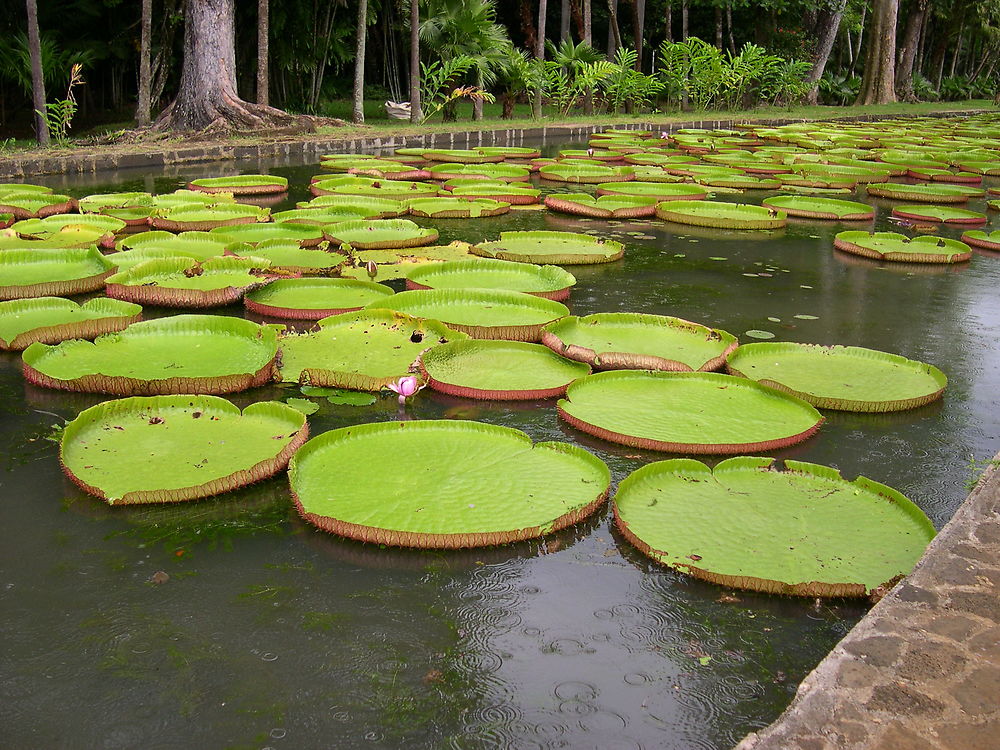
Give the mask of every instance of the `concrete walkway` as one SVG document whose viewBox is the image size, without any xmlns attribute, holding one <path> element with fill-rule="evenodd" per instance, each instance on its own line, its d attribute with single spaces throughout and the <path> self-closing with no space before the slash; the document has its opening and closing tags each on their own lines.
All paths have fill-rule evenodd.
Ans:
<svg viewBox="0 0 1000 750">
<path fill-rule="evenodd" d="M 800 685 L 795 699 L 781 717 L 770 726 L 743 739 L 736 750 L 848 750 L 877 748 L 881 750 L 997 750 L 1000 746 L 1000 470 L 996 467 L 999 454 L 967 499 L 929 547 L 913 572 L 876 605 Z"/>
</svg>

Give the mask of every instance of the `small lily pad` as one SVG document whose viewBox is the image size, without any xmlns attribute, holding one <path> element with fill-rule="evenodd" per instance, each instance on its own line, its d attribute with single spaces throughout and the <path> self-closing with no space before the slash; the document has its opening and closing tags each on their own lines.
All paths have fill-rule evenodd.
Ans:
<svg viewBox="0 0 1000 750">
<path fill-rule="evenodd" d="M 312 414 L 319 410 L 319 405 L 310 399 L 296 398 L 292 397 L 285 400 L 285 403 L 289 406 L 307 416 Z"/>
<path fill-rule="evenodd" d="M 774 333 L 764 330 L 756 329 L 753 329 L 745 331 L 745 335 L 751 338 L 760 339 L 771 339 L 775 337 Z"/>
</svg>

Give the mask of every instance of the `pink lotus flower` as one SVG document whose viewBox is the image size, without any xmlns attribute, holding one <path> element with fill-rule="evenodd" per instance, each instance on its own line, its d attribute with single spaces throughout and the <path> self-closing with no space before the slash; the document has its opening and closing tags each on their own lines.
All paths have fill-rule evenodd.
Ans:
<svg viewBox="0 0 1000 750">
<path fill-rule="evenodd" d="M 422 387 L 414 375 L 401 377 L 397 382 L 386 385 L 389 389 L 399 394 L 399 404 L 403 407 L 407 398 L 418 392 Z"/>
</svg>

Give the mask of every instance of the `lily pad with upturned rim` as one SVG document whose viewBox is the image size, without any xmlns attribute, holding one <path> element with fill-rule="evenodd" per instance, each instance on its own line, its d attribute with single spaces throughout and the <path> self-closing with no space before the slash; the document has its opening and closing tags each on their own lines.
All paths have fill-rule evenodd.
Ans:
<svg viewBox="0 0 1000 750">
<path fill-rule="evenodd" d="M 76 200 L 67 195 L 46 193 L 38 191 L 23 193 L 8 193 L 0 196 L 0 213 L 9 213 L 19 220 L 33 218 L 43 218 L 50 215 L 66 213 L 72 211 L 76 206 Z"/>
<path fill-rule="evenodd" d="M 247 309 L 257 314 L 280 318 L 314 320 L 360 309 L 373 300 L 394 295 L 393 290 L 382 284 L 343 278 L 301 278 L 297 279 L 279 279 L 244 295 L 244 304 Z"/>
<path fill-rule="evenodd" d="M 115 266 L 93 246 L 84 248 L 12 249 L 0 250 L 0 300 L 5 300 L 52 296 L 68 296 L 96 291 L 104 287 L 105 279 L 115 272 Z"/>
<path fill-rule="evenodd" d="M 482 257 L 517 262 L 556 265 L 577 265 L 607 263 L 619 260 L 624 255 L 624 247 L 621 243 L 580 233 L 552 231 L 501 231 L 500 240 L 473 245 L 470 252 Z"/>
<path fill-rule="evenodd" d="M 345 256 L 329 250 L 327 244 L 316 247 L 302 247 L 296 241 L 280 240 L 266 240 L 255 246 L 236 244 L 226 246 L 226 253 L 268 259 L 271 271 L 281 271 L 309 276 L 332 275 L 346 262 Z"/>
<path fill-rule="evenodd" d="M 84 411 L 65 427 L 60 446 L 60 461 L 67 475 L 82 489 L 113 504 L 162 503 L 195 499 L 230 491 L 271 476 L 284 469 L 294 452 L 309 438 L 305 415 L 289 406 L 275 402 L 255 402 L 242 411 L 225 399 L 213 396 L 173 395 L 128 398 L 101 403 Z"/>
<path fill-rule="evenodd" d="M 596 196 L 584 193 L 554 193 L 545 196 L 544 203 L 547 208 L 558 212 L 603 219 L 610 218 L 640 218 L 654 216 L 657 197 L 621 195 L 610 195 Z"/>
<path fill-rule="evenodd" d="M 397 218 L 405 215 L 408 211 L 405 201 L 381 197 L 333 194 L 318 196 L 309 201 L 296 203 L 296 209 L 303 211 L 315 211 L 319 214 L 325 213 L 348 212 L 358 214 L 357 218 Z M 274 215 L 274 220 L 279 221 L 283 219 L 277 218 L 288 212 L 280 212 Z"/>
<path fill-rule="evenodd" d="M 569 361 L 538 344 L 513 341 L 479 340 L 472 339 L 452 342 L 435 347 L 420 357 L 419 366 L 425 380 L 432 389 L 451 395 L 470 398 L 492 400 L 517 400 L 550 398 L 563 395 L 569 383 L 591 373 L 587 364 Z"/>
<path fill-rule="evenodd" d="M 677 200 L 688 201 L 705 200 L 708 196 L 709 191 L 698 185 L 683 183 L 676 183 L 644 182 L 635 181 L 626 183 L 616 183 L 598 184 L 597 189 L 597 196 L 616 195 L 625 195 L 646 196 L 654 198 L 658 201 L 673 201 Z"/>
<path fill-rule="evenodd" d="M 728 354 L 737 348 L 738 341 L 732 334 L 674 317 L 636 313 L 599 313 L 584 317 L 568 317 L 546 326 L 540 341 L 559 355 L 588 364 L 597 369 L 615 370 L 624 369 L 678 371 L 712 371 L 724 366 Z"/>
<path fill-rule="evenodd" d="M 977 248 L 995 251 L 1000 251 L 1000 230 L 995 230 L 988 233 L 981 230 L 973 230 L 964 232 L 960 238 L 962 242 Z"/>
<path fill-rule="evenodd" d="M 213 206 L 204 206 L 196 204 L 184 204 L 164 210 L 158 209 L 150 218 L 150 224 L 153 228 L 172 232 L 205 231 L 219 227 L 270 221 L 270 214 L 268 209 L 242 204 L 221 203 Z"/>
<path fill-rule="evenodd" d="M 725 454 L 779 449 L 804 441 L 818 430 L 824 419 L 814 407 L 799 399 L 748 380 L 718 373 L 621 370 L 597 373 L 576 381 L 568 388 L 566 398 L 557 403 L 560 417 L 578 429 L 604 439 L 637 448 L 684 453 Z"/>
<path fill-rule="evenodd" d="M 368 391 L 378 391 L 410 373 L 421 353 L 434 346 L 469 337 L 465 334 L 451 329 L 436 320 L 425 320 L 387 310 L 369 309 L 329 317 L 320 320 L 316 331 L 297 335 L 285 335 L 280 340 L 280 374 L 282 381 L 306 383 L 310 385 Z"/>
<path fill-rule="evenodd" d="M 798 196 L 778 196 L 764 199 L 762 205 L 783 211 L 789 216 L 848 221 L 862 221 L 874 219 L 875 214 L 873 208 L 866 204 L 858 202 L 818 197 Z"/>
<path fill-rule="evenodd" d="M 142 309 L 139 305 L 105 298 L 94 298 L 81 304 L 58 297 L 41 297 L 0 302 L 0 350 L 21 350 L 35 342 L 50 344 L 73 338 L 91 338 L 122 329 L 140 320 Z"/>
<path fill-rule="evenodd" d="M 558 266 L 542 266 L 498 260 L 477 259 L 465 261 L 450 261 L 415 269 L 407 277 L 407 289 L 460 289 L 469 288 L 502 289 L 526 293 L 558 301 L 566 300 L 576 280 L 573 275 Z"/>
<path fill-rule="evenodd" d="M 541 191 L 528 185 L 520 183 L 495 183 L 488 180 L 477 184 L 445 185 L 445 189 L 449 195 L 468 200 L 475 200 L 488 199 L 513 205 L 533 205 L 539 202 Z"/>
<path fill-rule="evenodd" d="M 238 302 L 245 292 L 267 283 L 270 279 L 260 270 L 269 263 L 260 257 L 224 256 L 200 261 L 184 258 L 169 258 L 145 261 L 106 278 L 106 293 L 110 297 L 140 304 L 169 307 L 198 308 L 216 307 Z"/>
<path fill-rule="evenodd" d="M 413 199 L 406 202 L 411 215 L 428 218 L 480 218 L 491 217 L 505 214 L 510 211 L 510 204 L 505 202 L 482 198 L 476 199 L 465 199 L 457 197 L 440 197 L 436 198 Z"/>
<path fill-rule="evenodd" d="M 103 234 L 112 235 L 124 229 L 127 224 L 122 220 L 99 214 L 55 214 L 39 219 L 27 219 L 19 221 L 12 225 L 12 230 L 24 239 L 48 239 L 69 227 L 82 227 L 92 229 Z"/>
<path fill-rule="evenodd" d="M 288 178 L 270 175 L 240 175 L 234 176 L 196 179 L 188 183 L 188 189 L 211 193 L 229 193 L 235 195 L 259 195 L 283 193 L 288 191 Z"/>
<path fill-rule="evenodd" d="M 238 318 L 208 315 L 178 315 L 133 324 L 123 331 L 98 337 L 94 342 L 71 340 L 52 346 L 39 343 L 31 344 L 22 355 L 25 378 L 33 384 L 63 390 L 105 393 L 121 396 L 184 393 L 232 393 L 268 383 L 272 378 L 277 350 L 277 335 L 273 329 Z"/>
<path fill-rule="evenodd" d="M 835 468 L 788 460 L 782 472 L 774 469 L 774 459 L 743 456 L 721 462 L 713 469 L 693 459 L 676 459 L 645 465 L 621 482 L 614 500 L 615 524 L 631 543 L 647 555 L 672 568 L 701 579 L 731 587 L 789 595 L 821 597 L 864 596 L 889 585 L 911 570 L 936 532 L 921 510 L 897 491 L 863 477 L 847 482 Z"/>
<path fill-rule="evenodd" d="M 971 249 L 962 242 L 946 238 L 921 236 L 912 239 L 902 234 L 890 232 L 879 232 L 847 231 L 836 234 L 833 247 L 841 251 L 878 260 L 898 262 L 929 263 L 954 263 L 968 261 L 971 257 Z"/>
<path fill-rule="evenodd" d="M 581 448 L 562 442 L 533 443 L 525 433 L 510 428 L 459 420 L 431 420 L 365 424 L 329 431 L 306 443 L 290 463 L 289 474 L 294 503 L 305 520 L 329 532 L 363 541 L 394 546 L 457 548 L 502 544 L 542 536 L 577 522 L 595 512 L 606 500 L 611 474 L 604 463 Z M 455 456 L 455 461 L 429 461 L 428 456 Z M 329 483 L 331 475 L 337 478 L 335 485 Z"/>
<path fill-rule="evenodd" d="M 584 184 L 594 184 L 631 181 L 635 179 L 634 170 L 630 167 L 615 167 L 593 164 L 577 164 L 565 162 L 545 165 L 539 168 L 538 172 L 543 179 L 560 182 Z"/>
<path fill-rule="evenodd" d="M 426 319 L 438 320 L 453 329 L 464 332 L 474 338 L 537 342 L 545 325 L 568 315 L 568 307 L 558 302 L 512 290 L 474 289 L 434 289 L 406 291 L 369 304 L 366 309 L 387 309 Z"/>
<path fill-rule="evenodd" d="M 925 203 L 964 203 L 971 197 L 983 196 L 983 190 L 956 185 L 936 184 L 925 184 L 907 185 L 895 183 L 874 183 L 866 186 L 867 194 L 879 197 Z"/>
<path fill-rule="evenodd" d="M 502 162 L 504 158 L 503 154 L 489 153 L 473 149 L 425 149 L 419 154 L 425 159 L 432 162 L 452 162 L 466 164 L 474 164 L 497 163 Z"/>
<path fill-rule="evenodd" d="M 975 226 L 986 224 L 988 220 L 985 214 L 969 210 L 956 208 L 951 206 L 929 205 L 908 205 L 904 207 L 897 207 L 892 210 L 892 215 L 896 217 L 918 221 L 939 222 L 948 224 L 971 225 Z"/>
<path fill-rule="evenodd" d="M 732 374 L 747 378 L 795 396 L 819 408 L 857 412 L 895 412 L 922 406 L 941 397 L 947 384 L 947 377 L 937 367 L 893 354 L 865 348 L 848 346 L 825 346 L 795 343 L 754 343 L 740 346 L 727 360 L 727 370 Z"/>
<path fill-rule="evenodd" d="M 284 222 L 276 223 L 267 222 L 214 228 L 208 233 L 227 241 L 255 244 L 269 240 L 293 240 L 303 247 L 310 247 L 318 245 L 324 238 L 323 230 L 315 226 L 309 226 L 299 223 Z"/>
<path fill-rule="evenodd" d="M 712 201 L 678 201 L 658 203 L 656 209 L 657 218 L 677 223 L 724 229 L 757 230 L 780 228 L 788 224 L 785 212 L 760 206 Z"/>
<path fill-rule="evenodd" d="M 348 243 L 357 250 L 410 248 L 433 244 L 440 237 L 436 229 L 421 227 L 407 219 L 385 219 L 383 220 L 363 220 L 343 222 L 325 226 L 324 235 L 328 241 L 338 244 Z"/>
</svg>

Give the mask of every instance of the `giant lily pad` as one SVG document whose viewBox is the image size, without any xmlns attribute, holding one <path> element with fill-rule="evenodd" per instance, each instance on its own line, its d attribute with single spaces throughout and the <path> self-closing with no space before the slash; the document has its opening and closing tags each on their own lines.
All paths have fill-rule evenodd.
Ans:
<svg viewBox="0 0 1000 750">
<path fill-rule="evenodd" d="M 61 442 L 60 459 L 66 473 L 80 488 L 113 504 L 160 503 L 195 499 L 230 491 L 276 474 L 286 467 L 290 458 L 309 436 L 304 414 L 278 402 L 257 402 L 242 411 L 227 400 L 213 396 L 173 395 L 129 398 L 105 402 L 85 410 L 66 426 Z"/>
<path fill-rule="evenodd" d="M 505 160 L 510 159 L 530 159 L 540 157 L 540 152 L 537 148 L 527 147 L 495 146 L 493 147 L 480 147 L 477 150 L 488 155 L 498 155 L 503 156 Z"/>
<path fill-rule="evenodd" d="M 187 189 L 211 193 L 229 193 L 235 195 L 254 195 L 273 194 L 287 192 L 288 188 L 288 178 L 270 175 L 240 175 L 236 176 L 198 179 L 191 181 Z"/>
<path fill-rule="evenodd" d="M 135 208 L 151 208 L 154 204 L 153 196 L 145 192 L 120 192 L 89 195 L 77 201 L 79 210 L 84 213 L 102 213 L 108 210 Z"/>
<path fill-rule="evenodd" d="M 979 196 L 983 194 L 982 190 L 957 185 L 935 184 L 929 185 L 925 184 L 907 185 L 892 183 L 878 183 L 867 185 L 866 189 L 869 195 L 886 198 L 926 203 L 964 203 L 971 197 Z"/>
<path fill-rule="evenodd" d="M 692 459 L 675 459 L 646 465 L 621 482 L 614 503 L 616 525 L 631 543 L 649 556 L 670 567 L 708 581 L 732 587 L 782 594 L 816 597 L 864 596 L 889 585 L 910 571 L 936 532 L 921 510 L 897 491 L 863 477 L 848 482 L 833 468 L 787 459 L 784 472 L 775 470 L 773 458 L 737 457 L 722 462 L 713 469 Z"/>
<path fill-rule="evenodd" d="M 973 226 L 986 224 L 988 220 L 985 214 L 951 206 L 929 205 L 908 205 L 903 208 L 899 207 L 893 209 L 892 215 L 896 217 L 918 221 L 939 222 L 950 224 L 969 225 Z"/>
<path fill-rule="evenodd" d="M 340 269 L 340 276 L 380 282 L 407 278 L 411 272 L 425 265 L 455 260 L 475 260 L 476 256 L 470 255 L 470 244 L 459 241 L 455 241 L 446 245 L 437 245 L 406 249 L 358 251 L 354 253 L 355 265 L 346 265 Z M 371 277 L 369 261 L 375 264 L 375 276 Z"/>
<path fill-rule="evenodd" d="M 513 291 L 486 289 L 429 289 L 403 292 L 369 304 L 366 309 L 389 309 L 422 318 L 442 321 L 449 327 L 479 339 L 498 339 L 537 342 L 545 325 L 568 314 L 568 309 L 559 302 Z"/>
<path fill-rule="evenodd" d="M 497 260 L 476 259 L 464 261 L 453 261 L 425 266 L 412 271 L 407 278 L 407 289 L 459 289 L 468 288 L 501 289 L 526 293 L 559 301 L 566 299 L 577 280 L 572 274 L 556 266 L 541 266 Z"/>
<path fill-rule="evenodd" d="M 464 164 L 478 164 L 503 162 L 504 158 L 503 154 L 489 153 L 479 150 L 433 149 L 422 150 L 420 155 L 425 159 L 432 162 L 452 162 Z"/>
<path fill-rule="evenodd" d="M 710 201 L 678 201 L 665 202 L 657 204 L 656 213 L 659 218 L 677 223 L 716 228 L 754 230 L 779 228 L 786 225 L 787 219 L 784 212 L 760 206 Z"/>
<path fill-rule="evenodd" d="M 559 212 L 595 218 L 641 218 L 655 215 L 655 205 L 659 198 L 654 197 L 622 195 L 603 195 L 599 197 L 584 193 L 553 193 L 544 198 L 545 207 Z"/>
<path fill-rule="evenodd" d="M 607 466 L 590 453 L 568 443 L 550 442 L 534 444 L 526 434 L 510 428 L 458 420 L 430 420 L 358 425 L 330 431 L 308 442 L 293 458 L 289 470 L 293 498 L 304 519 L 332 533 L 368 542 L 397 546 L 455 548 L 501 544 L 541 536 L 578 522 L 598 509 L 606 498 L 611 478 Z M 427 460 L 432 456 L 452 456 L 454 460 Z"/>
<path fill-rule="evenodd" d="M 715 373 L 624 370 L 598 373 L 576 381 L 567 389 L 567 397 L 558 404 L 559 415 L 571 425 L 598 437 L 633 447 L 683 453 L 728 454 L 783 448 L 805 440 L 817 431 L 823 419 L 816 409 L 802 400 L 748 380 Z"/>
<path fill-rule="evenodd" d="M 58 297 L 41 297 L 0 302 L 0 349 L 11 350 L 22 350 L 35 341 L 50 344 L 73 338 L 93 338 L 102 334 L 121 330 L 140 319 L 142 310 L 139 305 L 103 298 L 92 299 L 82 304 Z"/>
<path fill-rule="evenodd" d="M 674 184 L 655 182 L 640 182 L 636 181 L 627 183 L 614 183 L 598 184 L 597 189 L 598 196 L 613 195 L 629 195 L 650 197 L 660 201 L 684 200 L 688 201 L 701 200 L 707 198 L 708 192 L 704 187 L 690 184 Z"/>
<path fill-rule="evenodd" d="M 117 246 L 121 252 L 114 257 L 120 262 L 119 254 L 143 251 L 149 253 L 145 258 L 160 257 L 185 257 L 201 260 L 224 254 L 226 247 L 233 242 L 228 236 L 196 231 L 184 232 L 176 234 L 160 230 L 156 230 L 132 235 L 117 242 Z"/>
<path fill-rule="evenodd" d="M 231 192 L 215 193 L 210 193 L 194 190 L 180 189 L 170 193 L 153 196 L 154 208 L 161 211 L 184 205 L 190 205 L 213 206 L 223 204 L 233 204 L 236 200 Z"/>
<path fill-rule="evenodd" d="M 403 216 L 409 211 L 405 202 L 391 198 L 337 194 L 318 196 L 307 202 L 300 202 L 296 204 L 297 209 L 315 211 L 319 215 L 326 213 L 348 212 L 357 214 L 357 218 L 394 218 Z M 289 220 L 278 218 L 287 212 L 280 212 L 274 215 L 274 221 Z"/>
<path fill-rule="evenodd" d="M 629 181 L 634 180 L 636 175 L 631 167 L 613 167 L 595 164 L 557 163 L 542 166 L 538 171 L 542 178 L 552 181 L 585 184 L 594 184 Z"/>
<path fill-rule="evenodd" d="M 919 407 L 941 397 L 947 383 L 945 375 L 936 367 L 889 353 L 859 347 L 827 346 L 793 343 L 756 343 L 741 346 L 728 358 L 727 367 L 730 373 L 748 378 L 793 395 L 820 408 L 860 412 L 891 412 Z"/>
<path fill-rule="evenodd" d="M 251 257 L 228 256 L 211 258 L 201 262 L 185 258 L 170 258 L 145 261 L 113 275 L 106 280 L 106 293 L 110 297 L 135 303 L 169 307 L 202 308 L 221 306 L 239 301 L 245 292 L 266 283 L 269 279 L 261 273 L 261 267 L 267 265 L 267 260 Z"/>
<path fill-rule="evenodd" d="M 980 230 L 965 231 L 961 237 L 961 241 L 967 244 L 977 248 L 1000 252 L 1000 230 L 996 230 L 988 233 Z"/>
<path fill-rule="evenodd" d="M 874 209 L 867 204 L 850 201 L 818 197 L 796 196 L 779 196 L 766 198 L 761 202 L 765 206 L 782 211 L 789 216 L 837 220 L 870 220 L 874 218 Z"/>
<path fill-rule="evenodd" d="M 34 297 L 75 295 L 93 291 L 103 288 L 105 280 L 116 268 L 95 247 L 83 248 L 12 249 L 0 250 L 0 300 L 20 299 Z"/>
<path fill-rule="evenodd" d="M 621 259 L 625 250 L 621 243 L 578 233 L 553 231 L 512 231 L 501 233 L 499 241 L 484 243 L 473 246 L 472 252 L 482 257 L 526 263 L 564 265 L 580 265 L 612 262 Z"/>
<path fill-rule="evenodd" d="M 330 251 L 327 246 L 303 248 L 295 240 L 266 240 L 255 246 L 235 244 L 227 246 L 227 253 L 265 259 L 270 261 L 270 270 L 313 276 L 332 275 L 346 262 L 344 255 Z"/>
<path fill-rule="evenodd" d="M 476 199 L 467 199 L 455 197 L 413 199 L 407 202 L 410 213 L 415 216 L 429 218 L 477 218 L 497 216 L 508 213 L 510 209 L 509 203 L 484 198 Z"/>
<path fill-rule="evenodd" d="M 221 203 L 213 206 L 203 206 L 196 204 L 183 204 L 167 209 L 158 209 L 150 218 L 150 225 L 156 229 L 176 232 L 210 230 L 217 227 L 266 222 L 271 218 L 268 209 L 242 204 Z"/>
<path fill-rule="evenodd" d="M 436 186 L 418 182 L 394 180 L 377 180 L 372 178 L 352 177 L 324 179 L 311 184 L 310 189 L 315 196 L 330 195 L 383 198 L 398 200 L 437 196 L 439 191 Z"/>
<path fill-rule="evenodd" d="M 421 353 L 431 347 L 454 340 L 468 338 L 466 334 L 451 329 L 435 320 L 423 320 L 392 311 L 374 309 L 336 315 L 320 320 L 318 330 L 308 333 L 281 337 L 280 378 L 286 382 L 303 382 L 311 385 L 369 391 L 378 391 L 410 373 Z"/>
<path fill-rule="evenodd" d="M 20 236 L 29 239 L 48 239 L 68 228 L 80 227 L 94 230 L 102 235 L 107 234 L 112 235 L 124 229 L 126 225 L 124 221 L 108 216 L 89 214 L 54 214 L 41 219 L 28 219 L 16 222 L 11 228 Z"/>
<path fill-rule="evenodd" d="M 878 260 L 918 263 L 954 263 L 966 261 L 971 257 L 971 249 L 962 242 L 945 238 L 923 236 L 912 239 L 902 234 L 890 232 L 879 232 L 847 231 L 836 234 L 834 242 L 834 248 L 849 253 Z"/>
<path fill-rule="evenodd" d="M 435 390 L 452 395 L 479 399 L 500 400 L 539 399 L 563 395 L 569 383 L 590 373 L 590 368 L 584 364 L 567 360 L 541 345 L 514 341 L 479 340 L 452 341 L 434 348 L 424 354 L 420 362 L 421 372 L 429 386 Z"/>
<path fill-rule="evenodd" d="M 0 195 L 0 213 L 10 213 L 17 219 L 40 218 L 55 214 L 62 214 L 73 210 L 76 206 L 76 200 L 67 195 L 55 194 L 34 190 L 25 192 L 13 192 Z"/>
<path fill-rule="evenodd" d="M 729 353 L 736 349 L 738 342 L 732 334 L 674 317 L 634 313 L 598 313 L 584 317 L 568 317 L 547 326 L 542 335 L 542 343 L 561 355 L 601 369 L 631 369 L 677 371 L 711 371 L 722 367 Z"/>
<path fill-rule="evenodd" d="M 429 174 L 433 179 L 446 180 L 464 177 L 479 177 L 486 179 L 507 182 L 527 182 L 530 178 L 530 170 L 524 167 L 505 164 L 465 164 L 457 163 L 451 164 L 446 163 L 442 164 L 435 164 L 429 168 Z"/>
<path fill-rule="evenodd" d="M 281 222 L 283 223 L 260 223 L 221 227 L 211 230 L 210 234 L 218 236 L 223 240 L 246 243 L 255 244 L 269 240 L 293 240 L 303 247 L 308 247 L 317 245 L 323 241 L 323 230 L 315 226 L 309 226 L 299 223 Z"/>
<path fill-rule="evenodd" d="M 472 184 L 466 183 L 461 184 L 445 185 L 446 190 L 453 196 L 469 200 L 489 199 L 512 205 L 531 205 L 539 202 L 541 191 L 530 186 L 517 183 L 504 183 L 489 181 L 484 181 Z"/>
<path fill-rule="evenodd" d="M 300 278 L 296 279 L 281 279 L 246 294 L 244 304 L 247 309 L 258 314 L 282 318 L 316 320 L 340 313 L 358 310 L 374 300 L 393 295 L 393 290 L 381 284 L 352 279 L 336 278 Z"/>
<path fill-rule="evenodd" d="M 408 248 L 429 245 L 438 239 L 438 231 L 432 228 L 422 228 L 410 220 L 402 219 L 387 219 L 383 220 L 362 220 L 343 222 L 324 226 L 324 236 L 331 242 L 339 244 L 350 244 L 353 248 L 361 250 L 370 249 L 383 249 Z"/>
<path fill-rule="evenodd" d="M 277 348 L 277 335 L 273 329 L 237 318 L 205 315 L 180 315 L 133 324 L 121 332 L 98 337 L 94 342 L 71 340 L 53 346 L 37 343 L 31 345 L 22 353 L 26 380 L 37 385 L 65 390 L 107 393 L 121 396 L 181 393 L 230 393 L 265 384 L 271 380 Z"/>
</svg>

